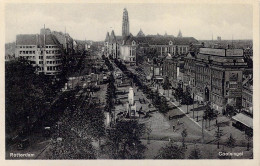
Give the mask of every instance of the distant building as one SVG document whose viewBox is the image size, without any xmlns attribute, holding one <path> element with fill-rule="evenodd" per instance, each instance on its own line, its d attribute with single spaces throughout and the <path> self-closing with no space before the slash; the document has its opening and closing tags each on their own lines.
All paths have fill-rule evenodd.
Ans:
<svg viewBox="0 0 260 166">
<path fill-rule="evenodd" d="M 142 30 L 141 28 L 140 30 L 136 36 L 137 37 L 144 37 L 145 35 Z"/>
<path fill-rule="evenodd" d="M 137 42 L 135 40 L 131 40 L 132 36 L 126 36 L 123 40 L 122 46 L 121 44 L 120 47 L 120 54 L 119 58 L 125 62 L 125 63 L 129 63 L 131 65 L 135 65 L 136 63 L 136 56 Z"/>
<path fill-rule="evenodd" d="M 48 34 L 43 33 L 44 34 L 36 34 L 30 35 L 32 34 L 18 35 L 16 37 L 16 43 L 15 56 L 29 60 L 33 66 L 37 67 L 37 72 L 39 73 L 43 73 L 47 75 L 55 75 L 59 73 L 60 73 L 62 60 L 61 59 L 61 49 L 62 49 L 61 45 L 57 39 L 54 35 L 48 33 Z M 41 33 L 43 32 L 45 31 L 41 31 Z"/>
<path fill-rule="evenodd" d="M 189 86 L 192 90 L 192 94 L 196 100 L 201 102 L 208 101 L 212 103 L 213 108 L 220 111 L 225 108 L 227 104 L 235 106 L 236 108 L 240 108 L 242 104 L 242 74 L 243 70 L 247 67 L 247 63 L 244 62 L 242 49 L 220 49 L 204 48 L 200 48 L 200 53 L 196 54 L 189 53 L 184 59 L 184 86 Z"/>
<path fill-rule="evenodd" d="M 253 69 L 248 69 L 244 71 L 243 76 L 243 81 L 242 86 L 243 84 L 242 97 L 242 109 L 247 112 L 251 114 L 252 116 L 253 114 Z"/>
<path fill-rule="evenodd" d="M 124 37 L 130 35 L 129 27 L 129 23 L 128 12 L 126 8 L 124 8 L 123 16 L 122 25 L 122 37 Z"/>
<path fill-rule="evenodd" d="M 219 35 L 217 38 L 218 43 L 219 42 L 221 41 L 221 37 Z"/>
<path fill-rule="evenodd" d="M 200 43 L 193 37 L 182 37 L 181 31 L 179 31 L 178 37 L 175 37 L 166 33 L 164 36 L 158 34 L 156 35 L 149 35 L 145 36 L 141 28 L 137 36 L 133 36 L 129 31 L 129 22 L 128 13 L 125 8 L 123 13 L 122 30 L 122 36 L 116 36 L 112 29 L 111 35 L 107 32 L 104 44 L 104 56 L 110 56 L 114 59 L 120 59 L 126 63 L 128 63 L 131 65 L 135 65 L 137 64 L 136 60 L 137 56 L 137 52 L 142 54 L 145 51 L 149 50 L 153 50 L 157 58 L 162 58 L 169 54 L 174 55 L 186 55 L 189 51 L 191 45 Z M 138 50 L 141 49 L 142 51 Z"/>
<path fill-rule="evenodd" d="M 105 48 L 104 55 L 108 57 L 109 56 L 110 56 L 114 59 L 118 59 L 119 57 L 119 49 L 120 49 L 119 47 L 122 41 L 122 37 L 120 36 L 116 36 L 114 32 L 114 31 L 113 29 L 110 36 L 108 31 L 107 33 L 104 45 L 105 45 Z"/>
<path fill-rule="evenodd" d="M 75 52 L 74 48 L 75 49 L 74 43 L 75 44 L 73 39 L 72 39 L 68 33 L 64 33 L 55 31 L 52 31 L 51 34 L 54 35 L 61 45 L 63 49 L 65 54 L 74 54 Z"/>
<path fill-rule="evenodd" d="M 182 36 L 182 33 L 179 29 L 179 32 L 177 36 L 179 38 L 183 37 Z"/>
<path fill-rule="evenodd" d="M 170 83 L 172 87 L 176 88 L 178 84 L 178 79 L 177 74 L 178 74 L 177 70 L 178 66 L 178 58 L 175 56 L 171 56 L 173 55 L 169 54 L 164 58 L 163 63 L 162 74 L 164 77 L 165 78 L 167 77 L 168 78 Z"/>
</svg>

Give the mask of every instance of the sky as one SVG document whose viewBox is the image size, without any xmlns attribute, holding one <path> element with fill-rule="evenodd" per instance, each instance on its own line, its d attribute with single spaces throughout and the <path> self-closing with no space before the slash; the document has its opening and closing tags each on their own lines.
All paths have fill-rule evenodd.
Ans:
<svg viewBox="0 0 260 166">
<path fill-rule="evenodd" d="M 251 5 L 239 4 L 117 4 L 113 3 L 93 4 L 53 4 L 6 4 L 5 9 L 5 26 L 6 42 L 14 42 L 17 34 L 36 34 L 40 32 L 40 29 L 44 27 L 49 28 L 53 31 L 60 31 L 64 32 L 66 26 L 66 30 L 74 39 L 85 40 L 103 41 L 108 31 L 114 30 L 116 35 L 122 36 L 122 25 L 123 9 L 127 8 L 129 17 L 130 31 L 135 36 L 141 28 L 145 34 L 165 34 L 177 36 L 180 29 L 184 37 L 193 37 L 199 40 L 207 40 L 216 39 L 218 35 L 224 40 L 232 39 L 236 40 L 241 39 L 252 39 L 253 35 L 253 9 Z"/>
</svg>

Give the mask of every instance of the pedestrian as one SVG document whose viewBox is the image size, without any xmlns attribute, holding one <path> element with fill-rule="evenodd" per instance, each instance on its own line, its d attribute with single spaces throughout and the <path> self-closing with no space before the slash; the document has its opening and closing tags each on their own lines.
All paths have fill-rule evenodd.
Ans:
<svg viewBox="0 0 260 166">
<path fill-rule="evenodd" d="M 177 124 L 178 126 L 180 123 L 178 119 Z"/>
<path fill-rule="evenodd" d="M 216 118 L 216 125 L 218 125 L 218 120 Z"/>
<path fill-rule="evenodd" d="M 175 131 L 175 126 L 173 124 L 173 131 Z"/>
</svg>

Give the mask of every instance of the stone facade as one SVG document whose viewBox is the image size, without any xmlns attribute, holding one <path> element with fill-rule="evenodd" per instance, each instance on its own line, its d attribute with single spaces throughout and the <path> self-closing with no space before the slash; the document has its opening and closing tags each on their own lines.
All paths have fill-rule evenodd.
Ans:
<svg viewBox="0 0 260 166">
<path fill-rule="evenodd" d="M 207 101 L 211 101 L 213 108 L 220 111 L 224 108 L 226 104 L 232 105 L 238 108 L 241 106 L 242 92 L 242 72 L 247 66 L 243 59 L 243 49 L 218 49 L 204 48 L 200 48 L 200 53 L 193 55 L 190 53 L 184 60 L 184 86 L 188 86 L 192 88 L 192 94 L 194 95 L 195 99 L 202 102 Z"/>
</svg>

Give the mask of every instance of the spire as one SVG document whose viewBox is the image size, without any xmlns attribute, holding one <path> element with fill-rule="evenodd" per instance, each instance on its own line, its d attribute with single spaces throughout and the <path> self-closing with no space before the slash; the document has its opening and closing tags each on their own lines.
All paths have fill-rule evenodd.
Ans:
<svg viewBox="0 0 260 166">
<path fill-rule="evenodd" d="M 116 42 L 116 37 L 114 31 L 115 30 L 112 30 L 110 38 L 111 40 L 111 42 Z"/>
<path fill-rule="evenodd" d="M 144 37 L 145 35 L 140 27 L 140 30 L 137 35 L 137 37 Z"/>
<path fill-rule="evenodd" d="M 182 37 L 182 33 L 180 29 L 177 37 L 181 37 L 180 38 Z"/>
<path fill-rule="evenodd" d="M 105 40 L 105 42 L 108 42 L 109 40 L 109 36 L 110 38 L 109 33 L 110 32 L 107 32 Z"/>
</svg>

